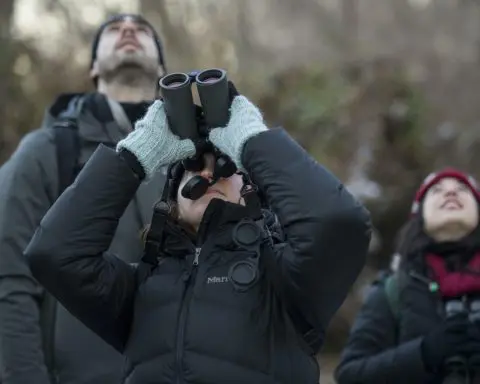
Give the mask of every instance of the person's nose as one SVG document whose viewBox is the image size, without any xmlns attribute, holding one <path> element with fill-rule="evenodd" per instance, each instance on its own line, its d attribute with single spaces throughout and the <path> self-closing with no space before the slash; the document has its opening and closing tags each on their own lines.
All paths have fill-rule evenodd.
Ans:
<svg viewBox="0 0 480 384">
<path fill-rule="evenodd" d="M 458 188 L 456 187 L 450 187 L 445 190 L 444 196 L 447 198 L 457 197 L 458 195 Z"/>
<path fill-rule="evenodd" d="M 136 32 L 136 24 L 130 21 L 126 21 L 122 23 L 121 28 L 121 33 L 122 37 L 129 36 L 135 36 Z"/>
<path fill-rule="evenodd" d="M 210 181 L 213 179 L 213 174 L 212 170 L 208 167 L 206 167 L 201 171 L 200 176 L 203 176 L 201 177 L 205 178 Z"/>
</svg>

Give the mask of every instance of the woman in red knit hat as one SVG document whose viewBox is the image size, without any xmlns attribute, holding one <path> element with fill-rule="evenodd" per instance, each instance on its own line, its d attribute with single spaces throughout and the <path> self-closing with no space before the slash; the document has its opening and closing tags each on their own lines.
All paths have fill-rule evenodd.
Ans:
<svg viewBox="0 0 480 384">
<path fill-rule="evenodd" d="M 410 219 L 402 229 L 398 250 L 401 260 L 398 270 L 381 284 L 372 289 L 353 325 L 349 339 L 336 372 L 338 384 L 361 383 L 376 384 L 417 383 L 480 383 L 480 239 L 479 210 L 480 194 L 475 180 L 470 176 L 455 169 L 449 168 L 429 175 L 418 189 L 412 206 Z"/>
</svg>

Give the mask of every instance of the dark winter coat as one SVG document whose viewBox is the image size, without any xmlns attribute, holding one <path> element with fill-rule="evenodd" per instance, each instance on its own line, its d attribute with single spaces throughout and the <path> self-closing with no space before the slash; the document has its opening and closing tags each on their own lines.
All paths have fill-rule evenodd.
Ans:
<svg viewBox="0 0 480 384">
<path fill-rule="evenodd" d="M 54 324 L 41 325 L 45 311 L 45 297 L 43 287 L 35 280 L 23 255 L 23 251 L 33 235 L 43 216 L 57 199 L 59 192 L 59 171 L 53 125 L 59 114 L 63 113 L 75 97 L 82 97 L 85 101 L 78 117 L 78 132 L 80 139 L 80 157 L 77 164 L 82 167 L 100 143 L 114 147 L 127 133 L 114 120 L 104 97 L 99 94 L 83 95 L 62 95 L 49 109 L 41 128 L 26 135 L 10 159 L 2 167 L 0 173 L 0 380 L 3 384 L 47 384 L 51 383 L 45 360 L 44 348 L 49 338 L 44 330 L 54 328 L 52 373 L 60 384 L 119 384 L 124 358 L 64 309 L 63 305 L 57 305 L 55 313 L 46 317 L 55 319 Z M 150 183 L 142 185 L 131 197 L 116 230 L 109 243 L 110 250 L 127 262 L 136 262 L 141 258 L 143 245 L 138 234 L 150 221 L 152 206 L 160 197 L 165 178 L 162 173 L 158 173 Z"/>
<path fill-rule="evenodd" d="M 422 337 L 442 321 L 442 314 L 439 300 L 429 291 L 427 283 L 423 280 L 405 274 L 401 290 L 398 310 L 391 307 L 386 294 L 385 286 L 381 283 L 373 288 L 360 311 L 351 330 L 348 342 L 342 354 L 340 363 L 336 371 L 336 379 L 339 384 L 381 384 L 399 384 L 403 383 L 422 384 L 431 382 L 432 378 L 425 368 L 422 360 L 421 347 Z"/>
<path fill-rule="evenodd" d="M 233 229 L 240 220 L 248 216 L 247 208 L 213 199 L 205 213 L 195 244 L 174 227 L 169 227 L 159 264 L 145 280 L 138 280 L 138 268 L 123 261 L 107 251 L 119 219 L 141 182 L 126 158 L 105 147 L 99 148 L 72 187 L 67 190 L 46 215 L 26 251 L 34 276 L 79 319 L 127 358 L 125 373 L 129 384 L 214 383 L 318 383 L 319 373 L 314 356 L 322 342 L 329 321 L 342 303 L 364 264 L 370 237 L 369 214 L 334 176 L 313 160 L 282 130 L 271 130 L 250 139 L 245 146 L 242 157 L 245 168 L 266 197 L 282 226 L 286 241 L 276 245 L 271 262 L 260 261 L 260 278 L 245 289 L 237 290 L 228 275 L 232 265 L 249 257 L 248 252 L 240 250 L 233 240 Z"/>
<path fill-rule="evenodd" d="M 431 273 L 424 260 L 424 252 L 419 252 L 405 258 L 399 271 L 394 275 L 395 283 L 388 276 L 373 287 L 354 323 L 347 345 L 343 352 L 340 363 L 336 371 L 336 377 L 339 384 L 362 383 L 387 383 L 398 384 L 408 382 L 418 384 L 443 382 L 444 372 L 431 373 L 425 367 L 421 350 L 421 344 L 424 336 L 442 323 L 446 316 L 445 305 L 445 298 L 442 298 L 440 291 L 430 289 L 437 284 L 429 277 Z M 463 255 L 458 245 L 457 252 Z M 441 245 L 433 245 L 441 249 Z"/>
</svg>

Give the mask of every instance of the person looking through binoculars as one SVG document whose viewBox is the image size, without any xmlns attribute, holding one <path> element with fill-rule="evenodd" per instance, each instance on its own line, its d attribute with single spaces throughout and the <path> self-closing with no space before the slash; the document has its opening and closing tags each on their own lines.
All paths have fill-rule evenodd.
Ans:
<svg viewBox="0 0 480 384">
<path fill-rule="evenodd" d="M 222 70 L 208 70 L 197 74 L 171 74 L 160 81 L 163 99 L 154 102 L 132 132 L 113 149 L 100 146 L 76 179 L 46 214 L 25 252 L 34 276 L 81 321 L 126 357 L 125 379 L 128 384 L 159 383 L 318 383 L 319 371 L 315 356 L 323 343 L 326 328 L 364 265 L 371 232 L 369 213 L 344 187 L 338 179 L 314 160 L 282 129 L 268 129 L 258 108 L 237 91 Z M 138 187 L 167 165 L 167 181 L 160 201 L 155 205 L 151 224 L 146 234 L 144 255 L 139 265 L 131 265 L 106 252 L 119 218 Z M 191 84 L 197 82 L 201 107 L 192 102 Z"/>
</svg>

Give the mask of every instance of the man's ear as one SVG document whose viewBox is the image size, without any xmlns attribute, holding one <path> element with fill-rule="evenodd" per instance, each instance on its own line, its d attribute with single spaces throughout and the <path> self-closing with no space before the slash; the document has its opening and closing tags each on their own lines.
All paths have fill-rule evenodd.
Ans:
<svg viewBox="0 0 480 384">
<path fill-rule="evenodd" d="M 98 67 L 98 63 L 96 59 L 93 63 L 92 67 L 90 71 L 90 78 L 93 78 L 98 77 L 99 72 Z"/>
</svg>

